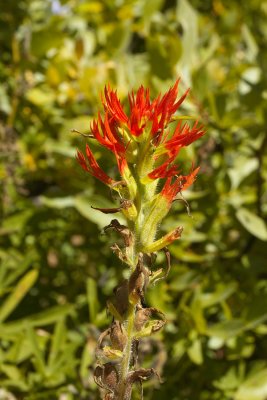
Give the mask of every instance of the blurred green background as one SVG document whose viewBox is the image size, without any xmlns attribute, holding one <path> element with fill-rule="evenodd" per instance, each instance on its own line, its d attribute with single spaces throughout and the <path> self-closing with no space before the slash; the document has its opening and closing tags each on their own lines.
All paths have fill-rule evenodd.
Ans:
<svg viewBox="0 0 267 400">
<path fill-rule="evenodd" d="M 0 0 L 0 163 L 1 195 L 0 260 L 0 399 L 99 400 L 99 393 L 93 381 L 94 349 L 99 333 L 111 322 L 105 311 L 105 304 L 113 289 L 122 278 L 124 268 L 108 248 L 117 238 L 100 232 L 111 218 L 90 208 L 114 205 L 108 189 L 80 169 L 74 157 L 77 147 L 84 149 L 85 139 L 70 129 L 89 133 L 90 123 L 101 107 L 99 95 L 106 83 L 117 89 L 122 99 L 127 101 L 127 92 L 142 85 L 150 87 L 152 96 L 165 91 L 180 75 L 182 79 L 181 92 L 191 86 L 191 93 L 181 111 L 195 117 L 207 127 L 207 135 L 183 152 L 182 168 L 186 173 L 193 162 L 202 167 L 194 187 L 184 195 L 190 204 L 192 217 L 188 216 L 184 205 L 177 201 L 161 229 L 163 233 L 180 224 L 185 227 L 182 239 L 170 247 L 172 255 L 172 270 L 167 280 L 148 290 L 148 304 L 166 312 L 168 323 L 163 331 L 143 343 L 143 366 L 157 366 L 165 384 L 145 383 L 145 399 L 196 400 L 265 400 L 267 396 L 267 275 L 266 181 L 267 147 L 267 0 L 251 0 L 243 2 L 235 0 L 102 0 Z M 92 147 L 102 167 L 115 177 L 116 171 L 112 155 L 93 143 Z M 165 260 L 158 258 L 159 266 Z"/>
</svg>

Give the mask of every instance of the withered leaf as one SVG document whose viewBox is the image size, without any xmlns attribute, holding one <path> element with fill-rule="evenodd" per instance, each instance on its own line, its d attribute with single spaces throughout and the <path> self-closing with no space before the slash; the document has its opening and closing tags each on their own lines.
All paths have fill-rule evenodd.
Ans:
<svg viewBox="0 0 267 400">
<path fill-rule="evenodd" d="M 97 385 L 103 388 L 112 392 L 114 392 L 116 388 L 119 378 L 118 372 L 114 364 L 110 363 L 106 363 L 106 364 L 99 366 L 97 366 L 94 372 L 94 379 Z"/>
<path fill-rule="evenodd" d="M 162 280 L 167 278 L 171 268 L 171 257 L 170 252 L 167 247 L 164 247 L 162 250 L 164 251 L 166 259 L 166 265 L 167 263 L 166 269 L 164 275 L 159 277 L 159 278 L 154 279 L 153 282 L 154 285 L 158 282 Z M 163 272 L 163 269 L 162 270 Z"/>
<path fill-rule="evenodd" d="M 116 213 L 120 211 L 121 211 L 122 207 L 120 206 L 121 207 L 111 208 L 100 208 L 91 206 L 92 209 L 100 211 L 105 214 L 111 214 Z"/>
<path fill-rule="evenodd" d="M 144 301 L 144 296 L 147 286 L 149 282 L 149 270 L 144 266 L 142 253 L 140 253 L 137 265 L 135 269 L 131 275 L 129 279 L 129 293 L 130 301 L 134 304 L 136 304 L 141 301 L 141 302 Z"/>
<path fill-rule="evenodd" d="M 118 220 L 114 219 L 113 219 L 108 226 L 104 227 L 104 231 L 106 232 L 107 230 L 111 228 L 113 229 L 121 235 L 124 241 L 125 246 L 128 247 L 133 244 L 133 235 L 129 228 L 127 226 L 120 224 Z"/>
<path fill-rule="evenodd" d="M 113 349 L 123 351 L 124 348 L 127 342 L 127 337 L 125 329 L 123 325 L 123 324 L 118 321 L 113 321 L 113 322 L 110 328 L 110 338 Z"/>
</svg>

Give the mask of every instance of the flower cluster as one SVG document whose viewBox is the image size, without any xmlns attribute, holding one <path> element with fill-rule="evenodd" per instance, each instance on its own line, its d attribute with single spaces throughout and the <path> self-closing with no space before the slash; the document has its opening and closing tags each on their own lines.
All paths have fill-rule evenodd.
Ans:
<svg viewBox="0 0 267 400">
<path fill-rule="evenodd" d="M 99 113 L 98 119 L 93 121 L 91 128 L 93 137 L 103 146 L 113 152 L 117 160 L 118 168 L 122 178 L 129 176 L 131 167 L 143 157 L 145 158 L 141 177 L 142 181 L 147 183 L 167 178 L 166 183 L 162 190 L 162 195 L 168 197 L 170 201 L 180 192 L 188 188 L 194 181 L 199 168 L 191 171 L 189 175 L 179 175 L 179 171 L 175 161 L 181 148 L 187 146 L 199 138 L 204 134 L 204 130 L 197 122 L 191 127 L 186 123 L 184 124 L 180 121 L 172 132 L 167 128 L 174 115 L 185 99 L 189 91 L 188 89 L 181 97 L 177 99 L 178 95 L 179 79 L 163 96 L 159 95 L 155 100 L 151 101 L 149 90 L 141 86 L 135 95 L 132 91 L 129 95 L 129 117 L 125 111 L 115 91 L 106 86 L 102 100 L 105 113 L 103 118 Z M 78 160 L 83 169 L 89 172 L 108 186 L 113 186 L 116 182 L 102 170 L 96 161 L 88 144 L 86 150 L 86 155 L 79 151 L 77 155 Z"/>
</svg>

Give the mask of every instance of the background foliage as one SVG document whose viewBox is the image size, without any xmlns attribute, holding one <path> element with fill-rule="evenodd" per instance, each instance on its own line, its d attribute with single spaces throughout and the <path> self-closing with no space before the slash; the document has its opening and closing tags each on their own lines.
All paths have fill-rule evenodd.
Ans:
<svg viewBox="0 0 267 400">
<path fill-rule="evenodd" d="M 148 293 L 148 303 L 167 313 L 168 323 L 164 331 L 143 344 L 144 366 L 154 363 L 163 376 L 164 384 L 146 383 L 145 399 L 200 400 L 263 400 L 267 398 L 267 357 L 266 189 L 267 140 L 266 135 L 267 95 L 267 0 L 252 0 L 242 3 L 236 0 L 106 0 L 102 1 L 78 0 L 0 0 L 0 153 L 1 201 L 0 256 L 0 399 L 61 399 L 98 399 L 99 395 L 92 378 L 95 344 L 100 331 L 108 325 L 104 304 L 123 274 L 122 268 L 108 247 L 117 239 L 100 233 L 111 218 L 92 209 L 91 204 L 98 207 L 113 204 L 107 189 L 79 168 L 74 158 L 76 147 L 84 148 L 84 139 L 70 130 L 74 128 L 86 133 L 100 106 L 99 93 L 108 81 L 125 100 L 128 91 L 143 84 L 150 87 L 153 95 L 168 88 L 178 76 L 182 76 L 182 88 L 192 87 L 183 112 L 197 118 L 207 126 L 207 135 L 184 153 L 183 171 L 188 171 L 192 161 L 201 165 L 201 173 L 192 190 L 184 195 L 190 203 L 192 217 L 188 216 L 184 205 L 177 202 L 161 229 L 165 231 L 180 224 L 184 226 L 183 238 L 170 248 L 173 257 L 172 270 L 166 282 L 162 282 Z M 111 155 L 92 144 L 101 164 L 112 174 L 116 173 Z M 156 358 L 148 356 L 151 349 Z"/>
</svg>

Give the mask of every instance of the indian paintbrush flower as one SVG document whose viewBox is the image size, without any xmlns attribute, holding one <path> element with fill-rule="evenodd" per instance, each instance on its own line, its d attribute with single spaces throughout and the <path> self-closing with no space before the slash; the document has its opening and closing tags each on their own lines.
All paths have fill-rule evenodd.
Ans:
<svg viewBox="0 0 267 400">
<path fill-rule="evenodd" d="M 114 318 L 111 326 L 100 337 L 97 350 L 98 365 L 95 372 L 95 380 L 103 390 L 104 400 L 130 400 L 133 384 L 158 375 L 154 368 L 146 369 L 137 367 L 138 343 L 141 337 L 149 336 L 160 329 L 165 324 L 165 317 L 158 309 L 144 307 L 145 294 L 149 284 L 157 282 L 160 278 L 165 278 L 170 268 L 170 257 L 167 246 L 182 236 L 182 226 L 157 239 L 157 231 L 163 219 L 169 211 L 174 200 L 195 181 L 199 168 L 192 168 L 188 175 L 183 175 L 181 166 L 176 163 L 180 150 L 194 142 L 206 132 L 197 121 L 191 126 L 174 115 L 180 107 L 188 94 L 188 90 L 178 97 L 179 79 L 164 95 L 158 95 L 154 100 L 150 100 L 150 91 L 141 86 L 136 93 L 132 92 L 128 95 L 129 112 L 126 112 L 119 99 L 116 91 L 107 86 L 102 97 L 104 115 L 99 114 L 91 125 L 92 137 L 114 154 L 118 169 L 118 180 L 113 179 L 104 172 L 97 162 L 89 145 L 86 144 L 85 155 L 81 151 L 77 151 L 77 159 L 83 169 L 101 181 L 119 194 L 121 200 L 119 206 L 112 209 L 95 209 L 107 213 L 123 212 L 127 224 L 121 225 L 115 218 L 104 230 L 113 229 L 122 237 L 124 245 L 122 249 L 115 243 L 112 247 L 113 252 L 130 267 L 129 276 L 114 292 L 114 298 L 108 301 L 108 309 Z M 164 249 L 167 263 L 166 272 L 162 269 L 155 271 L 151 271 L 155 258 L 155 253 Z M 110 346 L 102 346 L 102 342 L 108 339 Z M 177 118 L 179 122 L 173 127 Z"/>
</svg>

